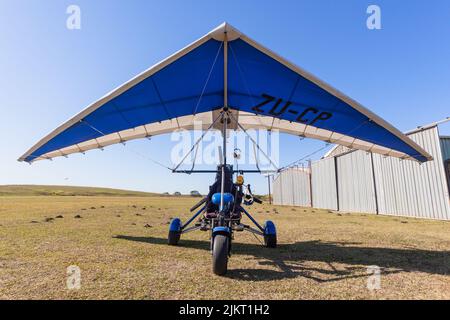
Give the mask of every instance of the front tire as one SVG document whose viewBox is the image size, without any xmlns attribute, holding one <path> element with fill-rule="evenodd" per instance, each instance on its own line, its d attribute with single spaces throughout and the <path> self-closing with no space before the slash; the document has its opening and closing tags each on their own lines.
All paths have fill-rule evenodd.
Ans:
<svg viewBox="0 0 450 320">
<path fill-rule="evenodd" d="M 229 237 L 225 235 L 219 234 L 214 237 L 212 260 L 213 260 L 213 272 L 217 275 L 224 275 L 227 271 L 228 256 L 229 248 Z"/>
</svg>

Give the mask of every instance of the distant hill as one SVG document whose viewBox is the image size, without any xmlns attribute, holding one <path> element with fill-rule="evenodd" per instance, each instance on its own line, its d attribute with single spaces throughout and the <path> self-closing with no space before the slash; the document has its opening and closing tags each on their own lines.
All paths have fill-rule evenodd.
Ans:
<svg viewBox="0 0 450 320">
<path fill-rule="evenodd" d="M 0 196 L 161 196 L 161 194 L 117 189 L 92 187 L 69 186 L 37 185 L 0 185 Z"/>
</svg>

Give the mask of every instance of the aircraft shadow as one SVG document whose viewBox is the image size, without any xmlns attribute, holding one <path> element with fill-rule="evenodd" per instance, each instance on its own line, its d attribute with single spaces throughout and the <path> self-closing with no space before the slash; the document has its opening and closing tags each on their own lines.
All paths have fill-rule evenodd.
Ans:
<svg viewBox="0 0 450 320">
<path fill-rule="evenodd" d="M 450 251 L 433 251 L 418 249 L 403 249 L 368 247 L 360 247 L 359 243 L 343 242 L 306 241 L 288 244 L 280 244 L 276 249 L 266 248 L 256 244 L 233 242 L 232 255 L 244 255 L 256 260 L 260 266 L 270 266 L 275 268 L 267 269 L 262 268 L 248 269 L 229 269 L 226 276 L 234 279 L 252 281 L 262 281 L 300 277 L 308 278 L 318 282 L 329 282 L 352 278 L 368 277 L 367 266 L 379 266 L 383 275 L 401 272 L 421 272 L 440 275 L 450 275 Z M 138 237 L 119 235 L 114 238 L 160 245 L 167 245 L 167 239 L 156 237 Z M 178 246 L 210 251 L 210 241 L 181 239 Z"/>
</svg>

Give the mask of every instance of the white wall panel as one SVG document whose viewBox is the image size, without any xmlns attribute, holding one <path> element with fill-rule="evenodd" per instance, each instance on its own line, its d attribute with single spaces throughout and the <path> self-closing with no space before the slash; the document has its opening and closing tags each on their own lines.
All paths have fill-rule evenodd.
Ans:
<svg viewBox="0 0 450 320">
<path fill-rule="evenodd" d="M 335 175 L 335 162 L 333 157 L 329 157 L 312 163 L 311 166 L 312 192 L 312 201 L 313 207 L 325 209 L 337 210 L 336 176 Z"/>
</svg>

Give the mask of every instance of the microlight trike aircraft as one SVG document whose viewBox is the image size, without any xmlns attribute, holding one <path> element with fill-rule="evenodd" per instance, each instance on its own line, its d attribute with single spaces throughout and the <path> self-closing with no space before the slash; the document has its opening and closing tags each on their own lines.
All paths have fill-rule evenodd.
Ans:
<svg viewBox="0 0 450 320">
<path fill-rule="evenodd" d="M 354 149 L 422 162 L 433 159 L 428 153 L 394 127 L 355 101 L 309 73 L 256 42 L 226 22 L 209 33 L 115 89 L 48 134 L 22 156 L 18 161 L 33 162 L 105 147 L 109 145 L 171 132 L 181 129 L 194 130 L 194 122 L 202 122 L 203 137 L 209 130 L 221 130 L 223 138 L 221 164 L 213 170 L 180 170 L 179 165 L 170 169 L 175 173 L 216 173 L 216 179 L 209 192 L 191 211 L 199 210 L 184 224 L 177 218 L 172 220 L 169 227 L 168 244 L 177 245 L 182 234 L 195 230 L 210 231 L 213 271 L 220 276 L 226 273 L 234 231 L 248 231 L 263 237 L 265 247 L 276 247 L 277 237 L 275 225 L 270 220 L 260 225 L 243 206 L 261 201 L 252 195 L 250 188 L 243 183 L 242 174 L 251 172 L 262 173 L 261 170 L 237 170 L 227 162 L 227 130 L 235 130 L 246 132 L 250 129 L 278 130 L 284 133 L 320 140 Z M 248 218 L 255 227 L 244 224 L 243 217 Z"/>
</svg>

